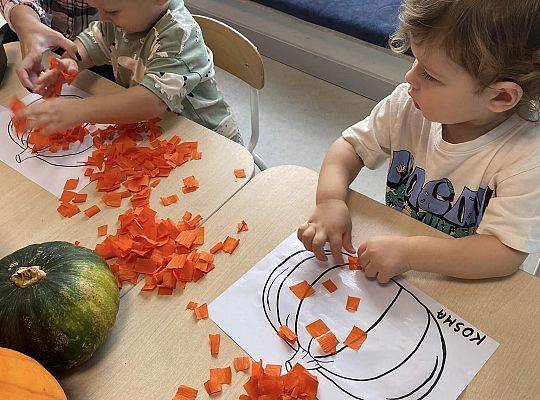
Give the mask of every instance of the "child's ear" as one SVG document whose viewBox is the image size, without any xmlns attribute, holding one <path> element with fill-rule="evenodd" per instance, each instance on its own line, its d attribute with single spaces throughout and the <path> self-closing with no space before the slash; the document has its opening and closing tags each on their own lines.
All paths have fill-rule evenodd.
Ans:
<svg viewBox="0 0 540 400">
<path fill-rule="evenodd" d="M 488 94 L 488 107 L 491 112 L 504 112 L 510 110 L 518 104 L 523 95 L 523 89 L 517 83 L 508 81 L 501 81 L 490 85 L 486 90 Z"/>
</svg>

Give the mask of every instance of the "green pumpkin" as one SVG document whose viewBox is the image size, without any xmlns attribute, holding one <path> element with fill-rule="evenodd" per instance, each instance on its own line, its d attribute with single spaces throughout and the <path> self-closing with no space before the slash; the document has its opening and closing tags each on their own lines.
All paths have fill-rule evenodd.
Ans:
<svg viewBox="0 0 540 400">
<path fill-rule="evenodd" d="M 21 352 L 37 360 L 48 368 L 69 368 L 85 362 L 106 339 L 115 321 L 119 303 L 119 291 L 114 277 L 103 258 L 91 250 L 65 242 L 49 242 L 27 246 L 0 260 L 0 347 L 7 347 Z"/>
</svg>

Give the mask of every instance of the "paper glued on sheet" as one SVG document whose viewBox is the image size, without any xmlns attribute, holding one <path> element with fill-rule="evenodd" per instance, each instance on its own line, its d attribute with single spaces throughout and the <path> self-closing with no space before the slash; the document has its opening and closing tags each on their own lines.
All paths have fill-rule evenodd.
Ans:
<svg viewBox="0 0 540 400">
<path fill-rule="evenodd" d="M 345 265 L 334 263 L 329 248 L 324 248 L 329 260 L 323 263 L 314 258 L 312 252 L 306 251 L 293 233 L 208 306 L 212 319 L 254 359 L 281 366 L 283 375 L 298 363 L 319 379 L 318 398 L 347 400 L 400 398 L 406 400 L 434 399 L 439 400 L 456 399 L 497 348 L 498 344 L 484 332 L 414 287 L 402 279 L 393 279 L 385 286 L 367 278 L 354 259 Z M 303 282 L 315 292 L 309 297 L 297 296 L 290 288 Z M 297 336 L 295 343 L 285 340 L 279 333 L 284 331 L 284 326 Z M 331 292 L 327 287 L 329 279 L 338 289 Z M 248 385 L 247 390 L 257 393 L 257 387 Z"/>
<path fill-rule="evenodd" d="M 10 110 L 0 106 L 0 129 L 3 133 L 0 138 L 0 160 L 57 197 L 61 196 L 65 182 L 70 178 L 79 181 L 77 186 L 67 190 L 79 191 L 88 184 L 89 178 L 85 176 L 86 162 L 93 149 L 93 141 L 90 135 L 82 136 L 82 142 L 69 143 L 67 148 L 52 149 L 48 147 L 33 151 L 32 138 L 29 138 L 29 133 L 24 130 L 17 131 Z M 83 98 L 88 97 L 88 93 L 74 87 L 64 85 L 60 98 Z M 30 94 L 21 100 L 25 105 L 44 101 L 39 95 Z M 100 126 L 85 125 L 85 128 L 92 132 Z"/>
</svg>

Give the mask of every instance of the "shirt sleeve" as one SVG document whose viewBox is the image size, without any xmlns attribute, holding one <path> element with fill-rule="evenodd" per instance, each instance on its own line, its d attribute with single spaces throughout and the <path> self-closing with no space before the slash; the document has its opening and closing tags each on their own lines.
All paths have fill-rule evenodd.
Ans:
<svg viewBox="0 0 540 400">
<path fill-rule="evenodd" d="M 51 19 L 50 17 L 41 6 L 39 1 L 35 0 L 0 0 L 0 11 L 11 29 L 15 32 L 15 30 L 11 22 L 11 12 L 14 7 L 18 5 L 25 5 L 33 9 L 37 14 L 42 22 L 48 26 L 52 25 L 51 24 Z"/>
<path fill-rule="evenodd" d="M 200 45 L 193 37 L 186 38 L 177 32 L 174 40 L 168 40 L 168 36 L 161 37 L 159 49 L 150 57 L 140 84 L 148 89 L 164 101 L 170 110 L 180 114 L 183 110 L 182 102 L 196 87 L 205 82 L 210 85 L 215 73 L 213 65 L 212 56 L 201 41 Z M 207 106 L 217 103 L 220 99 L 209 97 Z M 190 35 L 188 32 L 182 35 Z"/>
<path fill-rule="evenodd" d="M 512 248 L 529 254 L 540 252 L 540 164 L 529 169 L 508 177 L 498 184 L 494 196 L 490 200 L 477 230 L 478 234 L 486 234 L 495 236 L 503 243 Z"/>
<path fill-rule="evenodd" d="M 400 108 L 402 108 L 402 102 L 406 101 L 407 91 L 407 84 L 401 84 L 391 94 L 376 105 L 368 117 L 345 130 L 342 135 L 354 148 L 356 152 L 361 158 L 365 166 L 370 169 L 375 169 L 381 166 L 391 153 L 391 139 L 392 131 L 396 129 L 396 125 L 399 120 L 398 115 Z"/>
<path fill-rule="evenodd" d="M 98 66 L 110 63 L 110 53 L 109 48 L 115 35 L 111 33 L 111 27 L 110 23 L 97 21 L 94 21 L 82 32 L 77 37 L 85 48 L 90 58 L 94 65 Z"/>
</svg>

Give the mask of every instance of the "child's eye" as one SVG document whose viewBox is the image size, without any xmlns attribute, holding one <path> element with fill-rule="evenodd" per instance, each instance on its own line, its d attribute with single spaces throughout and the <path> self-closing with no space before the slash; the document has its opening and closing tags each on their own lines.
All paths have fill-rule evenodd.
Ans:
<svg viewBox="0 0 540 400">
<path fill-rule="evenodd" d="M 423 79 L 430 80 L 435 80 L 433 81 L 437 80 L 429 74 L 425 71 L 424 71 L 420 74 L 425 78 Z"/>
</svg>

